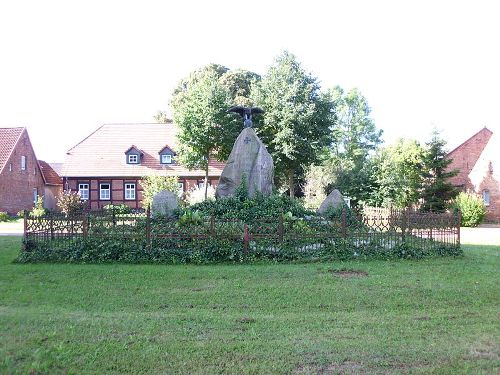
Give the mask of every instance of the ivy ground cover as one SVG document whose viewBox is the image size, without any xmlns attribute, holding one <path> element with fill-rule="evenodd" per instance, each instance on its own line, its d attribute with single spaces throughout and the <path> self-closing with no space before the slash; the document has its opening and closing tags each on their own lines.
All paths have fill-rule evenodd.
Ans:
<svg viewBox="0 0 500 375">
<path fill-rule="evenodd" d="M 298 264 L 162 265 L 92 264 L 12 264 L 19 252 L 22 238 L 0 237 L 0 373 L 39 374 L 156 374 L 210 374 L 409 373 L 495 373 L 499 367 L 499 246 L 463 244 L 464 256 L 415 260 L 359 261 Z"/>
</svg>

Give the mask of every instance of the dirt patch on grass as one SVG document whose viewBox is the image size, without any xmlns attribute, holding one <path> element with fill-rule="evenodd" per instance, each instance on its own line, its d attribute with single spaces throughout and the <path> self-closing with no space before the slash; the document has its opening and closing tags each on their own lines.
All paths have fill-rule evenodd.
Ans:
<svg viewBox="0 0 500 375">
<path fill-rule="evenodd" d="M 368 276 L 368 272 L 360 270 L 348 269 L 342 269 L 336 270 L 334 269 L 329 271 L 335 276 L 343 278 L 364 277 Z"/>
<path fill-rule="evenodd" d="M 251 317 L 246 316 L 238 319 L 237 318 L 237 322 L 240 323 L 250 324 L 251 323 L 255 323 L 256 321 L 255 319 Z"/>
</svg>

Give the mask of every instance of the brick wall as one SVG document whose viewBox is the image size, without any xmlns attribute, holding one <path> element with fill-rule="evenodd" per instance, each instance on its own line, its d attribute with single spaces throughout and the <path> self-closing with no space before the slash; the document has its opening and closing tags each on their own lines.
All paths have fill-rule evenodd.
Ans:
<svg viewBox="0 0 500 375">
<path fill-rule="evenodd" d="M 0 176 L 0 211 L 6 211 L 10 214 L 15 214 L 19 211 L 26 209 L 31 209 L 33 206 L 33 189 L 37 189 L 38 195 L 44 195 L 44 181 L 40 170 L 30 141 L 27 132 L 23 130 L 23 133 L 6 164 Z M 26 155 L 26 168 L 22 171 L 21 164 L 21 157 Z"/>
<path fill-rule="evenodd" d="M 492 135 L 492 132 L 486 128 L 484 128 L 448 154 L 448 158 L 452 159 L 452 163 L 449 165 L 448 170 L 459 170 L 459 175 L 449 179 L 451 183 L 457 186 L 461 186 L 465 189 L 474 189 L 469 178 L 469 174 L 476 163 L 485 147 Z"/>
</svg>

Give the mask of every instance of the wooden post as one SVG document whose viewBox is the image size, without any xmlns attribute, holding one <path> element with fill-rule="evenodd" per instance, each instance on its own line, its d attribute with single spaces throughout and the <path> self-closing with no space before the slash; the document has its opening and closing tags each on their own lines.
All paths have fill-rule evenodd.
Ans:
<svg viewBox="0 0 500 375">
<path fill-rule="evenodd" d="M 457 227 L 457 245 L 460 246 L 460 240 L 461 222 L 461 211 L 458 211 L 457 220 L 458 220 Z"/>
<path fill-rule="evenodd" d="M 249 247 L 250 236 L 248 230 L 248 225 L 246 224 L 244 224 L 244 254 L 245 256 L 248 255 Z"/>
<path fill-rule="evenodd" d="M 88 234 L 88 214 L 86 213 L 84 213 L 82 220 L 82 227 L 83 237 L 86 238 L 87 238 Z"/>
<path fill-rule="evenodd" d="M 28 229 L 28 218 L 29 212 L 28 210 L 24 210 L 23 220 L 24 226 L 24 237 L 26 237 Z"/>
<path fill-rule="evenodd" d="M 150 206 L 148 205 L 146 213 L 146 237 L 147 245 L 146 245 L 148 250 L 151 250 L 152 246 L 151 239 L 151 221 L 150 223 L 151 215 Z"/>
<path fill-rule="evenodd" d="M 50 215 L 50 239 L 53 240 L 54 240 L 54 222 L 53 224 L 54 218 L 53 220 L 53 215 Z"/>
<path fill-rule="evenodd" d="M 345 206 L 342 206 L 341 219 L 341 228 L 342 236 L 345 238 L 347 234 L 346 216 L 346 211 Z"/>
<path fill-rule="evenodd" d="M 278 228 L 278 237 L 280 242 L 283 242 L 284 238 L 284 226 L 283 213 L 280 213 L 279 217 Z"/>
</svg>

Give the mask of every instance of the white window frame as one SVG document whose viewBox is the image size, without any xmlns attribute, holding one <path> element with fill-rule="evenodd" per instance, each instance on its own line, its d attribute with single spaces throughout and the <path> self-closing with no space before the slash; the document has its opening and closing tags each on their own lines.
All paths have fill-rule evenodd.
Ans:
<svg viewBox="0 0 500 375">
<path fill-rule="evenodd" d="M 124 196 L 125 200 L 135 200 L 136 198 L 136 184 L 134 183 L 125 183 L 124 186 Z"/>
<path fill-rule="evenodd" d="M 179 182 L 178 185 L 178 195 L 181 196 L 182 196 L 182 195 L 184 192 L 184 182 Z"/>
<path fill-rule="evenodd" d="M 106 201 L 111 200 L 111 183 L 100 183 L 99 186 L 99 199 L 102 200 Z M 103 185 L 107 185 L 108 187 L 107 189 L 103 189 Z"/>
<path fill-rule="evenodd" d="M 33 188 L 32 192 L 33 196 L 33 203 L 36 204 L 37 202 L 38 194 L 38 190 L 37 188 Z"/>
<path fill-rule="evenodd" d="M 164 164 L 171 164 L 172 162 L 172 155 L 168 154 L 162 154 L 161 157 L 161 163 Z"/>
<path fill-rule="evenodd" d="M 201 189 L 205 188 L 205 181 L 203 180 L 199 180 L 197 184 L 199 189 Z M 209 181 L 208 183 L 210 184 Z"/>
<path fill-rule="evenodd" d="M 26 157 L 27 156 L 23 155 L 21 157 L 21 170 L 24 170 L 22 171 L 26 170 Z"/>
<path fill-rule="evenodd" d="M 128 163 L 131 164 L 138 164 L 139 162 L 139 156 L 136 154 L 129 154 L 128 157 Z M 134 161 L 131 160 L 134 158 Z"/>
<path fill-rule="evenodd" d="M 483 202 L 485 206 L 489 206 L 491 202 L 491 200 L 490 191 L 486 189 L 482 191 Z"/>
<path fill-rule="evenodd" d="M 80 199 L 83 200 L 88 200 L 90 195 L 90 187 L 89 183 L 79 183 L 78 186 L 78 194 L 80 195 Z M 81 193 L 83 192 L 86 192 L 86 194 Z M 86 188 L 84 187 L 85 185 L 86 187 Z"/>
</svg>

